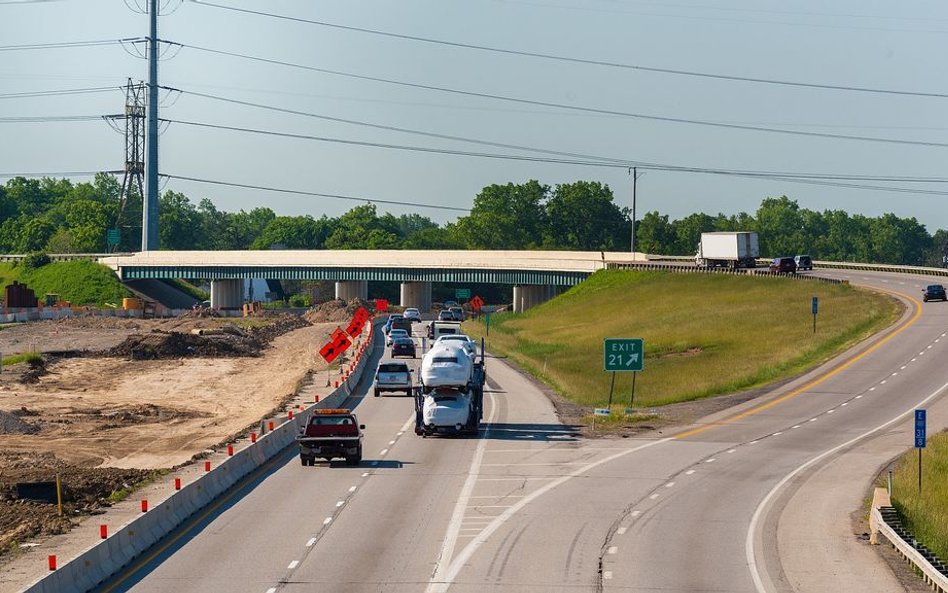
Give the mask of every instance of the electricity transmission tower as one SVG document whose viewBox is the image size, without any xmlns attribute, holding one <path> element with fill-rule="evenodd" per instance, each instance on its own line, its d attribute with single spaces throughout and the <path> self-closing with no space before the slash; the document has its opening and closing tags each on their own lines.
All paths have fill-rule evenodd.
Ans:
<svg viewBox="0 0 948 593">
<path fill-rule="evenodd" d="M 139 197 L 144 197 L 144 182 L 143 177 L 145 165 L 145 84 L 141 82 L 135 84 L 129 77 L 126 89 L 126 102 L 124 114 L 125 124 L 125 165 L 119 205 L 115 221 L 114 228 L 109 231 L 107 244 L 110 251 L 115 251 L 121 241 L 122 217 L 130 195 L 136 189 Z"/>
</svg>

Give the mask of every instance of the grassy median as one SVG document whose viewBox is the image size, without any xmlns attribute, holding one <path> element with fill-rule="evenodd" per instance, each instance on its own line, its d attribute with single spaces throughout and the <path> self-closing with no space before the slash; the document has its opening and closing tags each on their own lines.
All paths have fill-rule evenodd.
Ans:
<svg viewBox="0 0 948 593">
<path fill-rule="evenodd" d="M 922 490 L 918 490 L 918 452 L 914 449 L 906 452 L 897 464 L 893 474 L 893 505 L 899 510 L 905 526 L 914 536 L 943 560 L 948 560 L 948 433 L 942 432 L 929 438 L 922 452 Z"/>
<path fill-rule="evenodd" d="M 587 406 L 605 406 L 609 397 L 611 374 L 603 371 L 603 338 L 643 338 L 645 342 L 644 371 L 637 374 L 634 407 L 642 408 L 692 400 L 754 388 L 797 375 L 833 357 L 854 344 L 896 321 L 902 307 L 891 297 L 839 284 L 766 277 L 623 271 L 602 271 L 556 298 L 521 314 L 504 313 L 491 315 L 489 331 L 483 319 L 466 323 L 465 330 L 474 337 L 486 336 L 489 350 L 507 356 L 572 402 Z M 618 410 L 627 405 L 631 391 L 631 373 L 617 373 L 614 404 Z M 813 295 L 819 297 L 819 311 L 814 334 L 811 304 Z"/>
</svg>

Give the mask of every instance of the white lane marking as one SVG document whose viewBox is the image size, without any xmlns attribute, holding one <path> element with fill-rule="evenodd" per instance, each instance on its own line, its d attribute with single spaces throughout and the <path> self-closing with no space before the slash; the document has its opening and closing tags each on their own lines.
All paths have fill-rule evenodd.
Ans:
<svg viewBox="0 0 948 593">
<path fill-rule="evenodd" d="M 649 495 L 649 499 L 654 500 L 658 498 L 660 496 L 656 493 L 655 493 L 650 496 Z"/>
<path fill-rule="evenodd" d="M 835 412 L 835 409 L 831 409 L 827 411 L 827 414 L 831 414 Z"/>
<path fill-rule="evenodd" d="M 486 422 L 485 438 L 480 439 L 474 453 L 467 477 L 458 496 L 438 558 L 438 564 L 426 591 L 433 593 L 438 590 L 446 592 L 454 577 L 448 575 L 451 571 L 450 563 L 454 561 L 454 550 L 462 523 L 479 474 L 490 432 L 490 426 L 493 421 L 497 408 L 494 404 L 494 395 L 490 393 L 488 397 L 491 410 Z"/>
<path fill-rule="evenodd" d="M 358 486 L 351 486 L 348 491 L 351 493 L 356 491 L 357 487 Z"/>
<path fill-rule="evenodd" d="M 622 535 L 626 533 L 627 529 L 628 528 L 624 526 L 617 528 L 617 535 Z"/>
<path fill-rule="evenodd" d="M 847 406 L 849 402 L 843 402 L 842 404 L 841 402 L 841 407 Z"/>
<path fill-rule="evenodd" d="M 617 546 L 611 546 L 607 551 L 608 554 L 612 555 L 616 554 L 618 550 Z"/>
<path fill-rule="evenodd" d="M 276 593 L 276 588 L 270 587 L 272 588 L 267 589 L 266 593 Z"/>
<path fill-rule="evenodd" d="M 613 575 L 612 571 L 604 571 L 603 574 L 603 579 L 606 580 L 611 580 L 613 576 Z"/>
<path fill-rule="evenodd" d="M 690 475 L 694 474 L 696 470 L 692 469 L 687 471 L 686 470 L 686 475 Z"/>
<path fill-rule="evenodd" d="M 751 445 L 755 444 L 759 442 L 758 440 L 754 440 L 749 443 Z"/>
<path fill-rule="evenodd" d="M 919 352 L 919 356 L 924 355 L 924 353 L 926 352 L 923 351 Z"/>
<path fill-rule="evenodd" d="M 485 543 L 490 536 L 521 509 L 534 500 L 570 480 L 603 465 L 625 456 L 653 446 L 667 443 L 674 438 L 666 437 L 661 439 L 645 443 L 639 446 L 619 452 L 581 467 L 538 488 L 495 518 L 485 529 L 466 545 L 456 557 L 450 558 L 450 567 L 442 569 L 449 558 L 443 553 L 450 537 L 450 530 L 442 549 L 438 567 L 426 589 L 426 593 L 446 593 L 453 583 L 459 573 L 477 549 Z M 467 502 L 459 497 L 457 504 L 462 510 Z M 469 473 L 469 480 L 473 477 Z M 487 442 L 485 438 L 481 443 Z"/>
<path fill-rule="evenodd" d="M 795 425 L 790 428 L 792 429 L 796 429 L 800 428 L 801 425 L 797 424 L 799 425 Z"/>
<path fill-rule="evenodd" d="M 935 343 L 936 343 L 940 342 L 940 338 L 936 338 Z M 931 345 L 927 346 L 930 348 L 931 348 Z"/>
<path fill-rule="evenodd" d="M 369 476 L 370 474 L 367 472 L 363 473 L 360 476 L 364 478 Z"/>
<path fill-rule="evenodd" d="M 705 463 L 712 463 L 717 460 L 714 458 L 710 458 L 706 460 L 705 459 Z"/>
<path fill-rule="evenodd" d="M 813 422 L 817 421 L 817 418 L 813 418 L 809 419 L 809 422 Z"/>
<path fill-rule="evenodd" d="M 514 481 L 521 482 L 527 480 L 531 481 L 544 480 L 552 480 L 556 478 L 550 477 L 529 477 L 523 476 L 521 477 L 507 477 L 485 478 L 480 478 L 480 481 Z"/>
<path fill-rule="evenodd" d="M 328 525 L 332 520 L 332 517 L 326 517 L 323 522 L 324 525 Z"/>
<path fill-rule="evenodd" d="M 296 568 L 299 564 L 299 561 L 295 560 L 288 565 L 287 569 L 292 570 Z"/>
<path fill-rule="evenodd" d="M 907 410 L 875 428 L 853 438 L 810 459 L 785 476 L 780 482 L 775 485 L 759 504 L 752 517 L 745 540 L 745 554 L 751 575 L 758 593 L 769 593 L 758 570 L 754 540 L 758 522 L 772 499 L 784 486 L 798 474 L 810 466 L 842 449 L 846 448 L 872 434 L 882 430 L 906 417 L 914 414 L 914 410 L 941 395 L 948 387 L 948 383 L 945 383 L 930 395 Z"/>
<path fill-rule="evenodd" d="M 863 397 L 863 395 L 861 394 L 859 395 L 857 395 L 855 399 L 859 399 Z M 873 387 L 871 390 L 874 389 Z"/>
<path fill-rule="evenodd" d="M 885 380 L 880 381 L 880 384 L 886 384 L 887 382 L 887 380 L 883 379 Z"/>
<path fill-rule="evenodd" d="M 490 463 L 482 464 L 482 467 L 517 467 L 540 466 L 557 466 L 578 465 L 582 465 L 587 462 L 555 462 L 551 463 Z"/>
<path fill-rule="evenodd" d="M 346 503 L 343 501 L 337 501 L 336 506 L 338 508 L 344 505 Z"/>
<path fill-rule="evenodd" d="M 917 359 L 917 357 L 913 357 L 910 361 L 911 362 L 915 362 Z"/>
<path fill-rule="evenodd" d="M 731 449 L 727 451 L 728 454 L 732 454 L 736 452 L 736 449 Z"/>
<path fill-rule="evenodd" d="M 782 434 L 782 431 L 779 431 L 774 433 L 770 436 L 778 436 Z"/>
<path fill-rule="evenodd" d="M 390 447 L 391 446 L 394 445 L 396 442 L 397 441 L 393 440 L 388 443 Z"/>
<path fill-rule="evenodd" d="M 640 515 L 641 513 L 641 511 L 637 510 L 633 511 L 632 511 L 630 516 L 634 518 Z"/>
<path fill-rule="evenodd" d="M 312 538 L 306 543 L 306 547 L 311 547 L 316 543 L 317 539 L 316 537 Z"/>
<path fill-rule="evenodd" d="M 931 349 L 933 347 L 931 344 L 927 346 L 926 349 Z"/>
<path fill-rule="evenodd" d="M 396 435 L 397 436 L 401 436 L 405 433 L 403 431 L 399 431 Z"/>
<path fill-rule="evenodd" d="M 509 508 L 514 505 L 484 505 L 477 504 L 466 507 L 468 508 L 476 508 L 480 509 L 487 508 Z"/>
<path fill-rule="evenodd" d="M 899 373 L 896 371 L 897 372 L 893 372 L 891 375 L 891 376 L 895 377 L 893 376 L 898 376 Z"/>
<path fill-rule="evenodd" d="M 384 456 L 390 450 L 386 448 L 384 449 L 382 449 L 379 454 L 380 456 Z"/>
<path fill-rule="evenodd" d="M 907 365 L 904 365 L 900 367 L 900 370 L 905 370 Z"/>
<path fill-rule="evenodd" d="M 670 488 L 674 486 L 675 484 L 675 482 L 670 482 L 665 485 L 666 488 Z"/>
<path fill-rule="evenodd" d="M 525 495 L 516 495 L 502 494 L 500 495 L 489 495 L 471 496 L 470 498 L 498 499 L 515 498 L 521 498 Z"/>
</svg>

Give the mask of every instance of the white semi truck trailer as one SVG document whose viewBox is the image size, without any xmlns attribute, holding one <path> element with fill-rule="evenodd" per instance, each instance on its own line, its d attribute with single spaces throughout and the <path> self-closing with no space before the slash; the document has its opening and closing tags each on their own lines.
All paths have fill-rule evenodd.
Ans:
<svg viewBox="0 0 948 593">
<path fill-rule="evenodd" d="M 742 268 L 756 268 L 756 260 L 759 256 L 758 236 L 756 232 L 709 232 L 702 233 L 695 258 L 695 262 L 698 267 L 710 268 L 715 267 Z"/>
</svg>

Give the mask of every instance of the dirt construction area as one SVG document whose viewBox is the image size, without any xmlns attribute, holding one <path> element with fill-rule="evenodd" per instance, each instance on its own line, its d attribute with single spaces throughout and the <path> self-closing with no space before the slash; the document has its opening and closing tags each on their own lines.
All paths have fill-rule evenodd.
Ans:
<svg viewBox="0 0 948 593">
<path fill-rule="evenodd" d="M 317 351 L 337 326 L 345 326 L 358 302 L 333 301 L 303 316 L 273 315 L 245 319 L 220 318 L 200 312 L 172 319 L 146 320 L 88 317 L 19 324 L 0 328 L 0 352 L 4 357 L 32 351 L 43 357 L 3 367 L 0 376 L 0 562 L 28 538 L 69 530 L 71 516 L 93 514 L 137 483 L 189 461 L 258 423 L 290 400 L 309 372 L 327 369 Z M 58 474 L 63 486 L 65 518 L 59 517 L 56 504 L 31 501 L 23 495 L 25 483 L 54 482 Z"/>
</svg>

